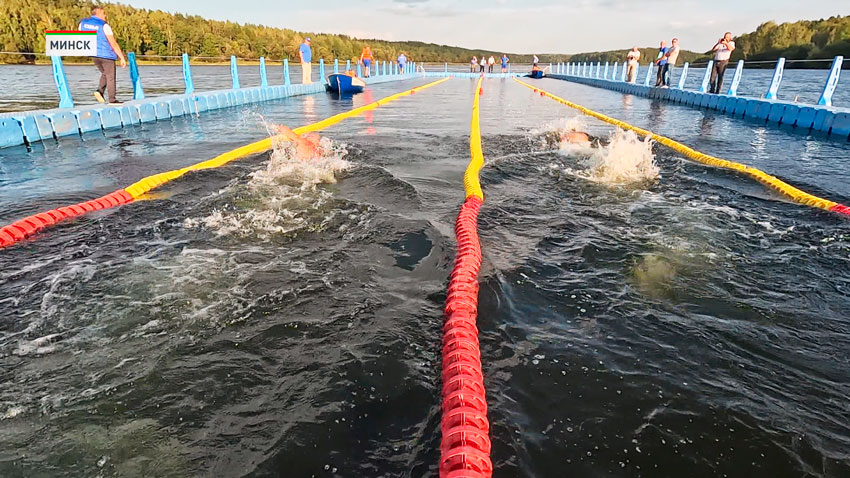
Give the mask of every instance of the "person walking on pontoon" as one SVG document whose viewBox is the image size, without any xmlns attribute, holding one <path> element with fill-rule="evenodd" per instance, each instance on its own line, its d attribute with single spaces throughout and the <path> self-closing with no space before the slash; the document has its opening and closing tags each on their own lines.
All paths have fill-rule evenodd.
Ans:
<svg viewBox="0 0 850 478">
<path fill-rule="evenodd" d="M 302 72 L 302 84 L 311 84 L 312 82 L 311 76 L 312 72 L 312 67 L 311 63 L 312 59 L 311 40 L 308 36 L 299 47 L 299 55 Z"/>
<path fill-rule="evenodd" d="M 97 53 L 93 60 L 94 64 L 101 73 L 97 91 L 93 92 L 98 103 L 105 103 L 104 93 L 108 99 L 108 103 L 115 105 L 122 104 L 116 100 L 116 74 L 115 61 L 119 59 L 121 68 L 127 68 L 127 63 L 122 50 L 115 39 L 113 30 L 106 21 L 106 14 L 103 7 L 96 6 L 91 9 L 91 16 L 81 21 L 79 25 L 79 31 L 97 31 L 96 42 Z"/>
<path fill-rule="evenodd" d="M 360 58 L 360 62 L 363 64 L 364 70 L 364 77 L 368 79 L 371 75 L 371 65 L 374 59 L 372 53 L 370 46 L 366 45 L 362 50 Z"/>
<path fill-rule="evenodd" d="M 736 47 L 731 32 L 726 32 L 723 38 L 719 39 L 713 48 L 715 55 L 714 62 L 710 78 L 710 93 L 719 94 L 722 87 L 724 75 L 732 53 Z"/>
<path fill-rule="evenodd" d="M 640 57 L 640 51 L 636 45 L 627 55 L 627 78 L 629 83 L 635 83 Z"/>
<path fill-rule="evenodd" d="M 405 71 L 407 63 L 407 58 L 403 51 L 398 55 L 397 61 L 399 73 L 400 74 L 405 74 Z"/>
</svg>

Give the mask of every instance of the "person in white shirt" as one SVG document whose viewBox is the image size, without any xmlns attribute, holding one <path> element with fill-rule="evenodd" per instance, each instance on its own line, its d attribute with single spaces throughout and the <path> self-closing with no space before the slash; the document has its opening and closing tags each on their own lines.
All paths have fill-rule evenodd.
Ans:
<svg viewBox="0 0 850 478">
<path fill-rule="evenodd" d="M 680 52 L 679 43 L 678 38 L 673 38 L 671 46 L 666 52 L 660 61 L 661 69 L 662 78 L 663 82 L 662 87 L 669 87 L 672 76 L 672 69 L 675 65 Z"/>
<path fill-rule="evenodd" d="M 483 53 L 480 60 L 480 68 L 479 72 L 484 74 L 487 63 L 487 60 L 485 55 Z"/>
<path fill-rule="evenodd" d="M 713 67 L 710 79 L 710 93 L 719 94 L 722 87 L 724 74 L 732 53 L 736 48 L 735 43 L 732 39 L 732 32 L 726 32 L 723 38 L 719 39 L 713 48 L 715 55 Z"/>
<path fill-rule="evenodd" d="M 627 72 L 628 82 L 635 83 L 636 79 L 637 69 L 639 62 L 640 58 L 640 54 L 639 50 L 636 45 L 627 55 Z"/>
<path fill-rule="evenodd" d="M 493 69 L 495 64 L 495 58 L 491 55 L 488 60 L 488 73 L 493 73 Z"/>
<path fill-rule="evenodd" d="M 470 63 L 470 72 L 474 73 L 476 68 L 478 65 L 478 60 L 476 56 L 473 56 Z"/>
<path fill-rule="evenodd" d="M 539 61 L 537 54 L 533 55 L 533 67 L 538 65 Z"/>
</svg>

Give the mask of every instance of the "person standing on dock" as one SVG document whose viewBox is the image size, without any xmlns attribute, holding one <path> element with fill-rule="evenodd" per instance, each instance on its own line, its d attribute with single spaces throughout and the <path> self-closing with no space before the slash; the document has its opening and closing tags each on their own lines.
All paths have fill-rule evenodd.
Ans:
<svg viewBox="0 0 850 478">
<path fill-rule="evenodd" d="M 405 74 L 405 70 L 407 62 L 407 58 L 403 51 L 398 55 L 397 61 L 400 75 L 401 74 Z"/>
<path fill-rule="evenodd" d="M 666 46 L 666 42 L 661 41 L 659 50 L 657 58 L 655 64 L 659 66 L 657 73 L 657 78 L 655 86 L 658 87 L 662 86 L 664 83 L 663 74 L 664 70 L 663 66 L 666 65 L 666 58 L 665 56 L 668 50 Z"/>
<path fill-rule="evenodd" d="M 659 64 L 661 68 L 662 87 L 669 87 L 672 76 L 672 69 L 675 65 L 680 51 L 678 44 L 678 38 L 673 38 L 671 46 L 667 50 L 662 59 L 664 61 L 663 66 L 660 62 Z"/>
<path fill-rule="evenodd" d="M 533 56 L 533 62 L 532 67 L 536 67 L 538 65 L 539 61 L 539 59 L 537 55 L 535 53 Z"/>
<path fill-rule="evenodd" d="M 471 73 L 475 73 L 475 69 L 476 69 L 478 64 L 478 60 L 476 56 L 473 56 L 470 63 L 470 71 Z"/>
<path fill-rule="evenodd" d="M 122 50 L 115 39 L 112 28 L 106 21 L 105 10 L 101 7 L 97 6 L 92 8 L 90 17 L 80 21 L 79 30 L 84 31 L 97 31 L 97 54 L 93 59 L 94 64 L 101 73 L 97 91 L 93 94 L 99 103 L 105 103 L 104 94 L 106 94 L 110 104 L 120 104 L 116 98 L 116 76 L 115 59 L 120 60 L 120 66 L 126 69 L 127 63 Z"/>
<path fill-rule="evenodd" d="M 308 36 L 299 47 L 299 56 L 301 64 L 302 74 L 302 84 L 311 84 L 312 82 L 311 76 L 312 72 L 312 67 L 311 63 L 312 59 L 311 40 Z"/>
<path fill-rule="evenodd" d="M 736 47 L 731 32 L 726 32 L 723 38 L 720 39 L 713 48 L 715 55 L 713 67 L 710 79 L 710 93 L 719 94 L 722 87 L 725 72 L 732 53 Z"/>
<path fill-rule="evenodd" d="M 368 45 L 363 48 L 361 53 L 360 60 L 364 67 L 364 77 L 369 79 L 370 75 L 370 69 L 373 58 L 371 49 Z"/>
<path fill-rule="evenodd" d="M 637 46 L 636 46 L 628 53 L 627 58 L 628 65 L 627 68 L 627 77 L 629 83 L 635 83 L 636 79 L 637 70 L 640 58 L 640 52 Z"/>
<path fill-rule="evenodd" d="M 501 58 L 501 72 L 503 73 L 507 73 L 507 69 L 509 61 L 510 61 L 506 54 L 503 53 L 502 57 Z"/>
<path fill-rule="evenodd" d="M 483 54 L 482 54 L 480 62 L 480 67 L 479 71 L 480 73 L 484 73 L 485 72 L 485 68 L 487 64 L 486 56 Z"/>
<path fill-rule="evenodd" d="M 495 64 L 495 60 L 494 56 L 490 55 L 488 61 L 488 73 L 493 73 L 494 66 Z"/>
</svg>

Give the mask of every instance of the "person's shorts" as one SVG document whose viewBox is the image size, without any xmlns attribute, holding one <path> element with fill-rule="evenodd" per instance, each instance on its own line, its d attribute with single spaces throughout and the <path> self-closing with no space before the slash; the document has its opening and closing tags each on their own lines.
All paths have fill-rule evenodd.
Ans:
<svg viewBox="0 0 850 478">
<path fill-rule="evenodd" d="M 404 69 L 406 65 L 406 63 L 399 63 L 399 69 Z"/>
<path fill-rule="evenodd" d="M 363 60 L 363 64 L 366 68 L 370 68 L 371 66 L 371 60 L 367 59 L 365 59 Z"/>
</svg>

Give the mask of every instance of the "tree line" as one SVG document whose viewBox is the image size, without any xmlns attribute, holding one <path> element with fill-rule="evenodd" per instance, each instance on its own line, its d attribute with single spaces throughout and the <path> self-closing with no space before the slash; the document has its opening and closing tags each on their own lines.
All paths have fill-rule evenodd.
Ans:
<svg viewBox="0 0 850 478">
<path fill-rule="evenodd" d="M 468 62 L 473 55 L 492 55 L 498 58 L 503 52 L 470 49 L 422 42 L 394 42 L 371 39 L 357 39 L 344 35 L 295 31 L 290 29 L 212 20 L 192 15 L 172 14 L 157 10 L 140 9 L 121 4 L 103 4 L 118 42 L 125 51 L 152 57 L 175 57 L 186 53 L 193 57 L 225 59 L 233 55 L 242 58 L 256 59 L 263 56 L 271 60 L 297 59 L 299 46 L 307 35 L 311 38 L 315 58 L 334 59 L 358 59 L 364 45 L 370 45 L 376 59 L 393 60 L 403 51 L 413 61 L 438 62 Z M 22 52 L 43 53 L 45 48 L 44 31 L 76 29 L 80 20 L 89 16 L 94 2 L 81 0 L 1 0 L 0 5 L 0 47 L 7 52 Z M 0 62 L 33 63 L 38 56 L 26 55 L 0 55 Z M 531 62 L 531 55 L 509 55 L 514 62 Z"/>
<path fill-rule="evenodd" d="M 205 57 L 220 61 L 232 56 L 255 59 L 263 56 L 271 60 L 298 59 L 298 46 L 306 35 L 313 39 L 314 58 L 358 59 L 363 46 L 370 45 L 376 58 L 382 60 L 393 60 L 403 51 L 412 61 L 467 63 L 473 55 L 500 56 L 503 52 L 471 49 L 423 42 L 394 42 L 372 39 L 358 39 L 336 34 L 299 32 L 289 29 L 205 19 L 199 16 L 176 14 L 136 8 L 121 4 L 103 4 L 107 9 L 108 19 L 122 48 L 153 59 L 172 59 L 186 53 L 200 61 Z M 773 22 L 763 23 L 753 32 L 736 37 L 737 48 L 731 60 L 773 60 L 783 55 L 790 60 L 830 58 L 840 54 L 850 58 L 850 16 L 835 16 L 828 19 L 777 24 Z M 1 0 L 0 5 L 0 47 L 7 52 L 25 52 L 20 55 L 0 55 L 0 62 L 15 63 L 33 63 L 37 58 L 36 54 L 45 52 L 44 30 L 75 29 L 81 19 L 88 17 L 95 2 L 88 0 Z M 629 49 L 575 54 L 539 54 L 541 62 L 573 61 L 578 62 L 623 62 Z M 711 58 L 711 52 L 707 50 L 701 53 L 682 49 L 679 62 L 704 62 Z M 656 58 L 658 48 L 654 46 L 640 49 L 643 64 Z M 507 53 L 514 63 L 530 63 L 533 56 Z M 791 63 L 798 67 L 826 67 L 822 64 Z"/>
<path fill-rule="evenodd" d="M 807 20 L 777 24 L 771 20 L 760 25 L 754 32 L 743 34 L 735 38 L 737 48 L 732 55 L 731 61 L 736 62 L 742 59 L 746 61 L 771 61 L 783 56 L 788 60 L 830 59 L 839 55 L 850 58 L 850 16 L 834 16 L 827 19 L 811 21 Z M 629 50 L 613 50 L 611 51 L 583 53 L 571 56 L 570 61 L 581 62 L 624 62 Z M 711 50 L 712 45 L 702 45 L 708 48 L 701 53 L 682 49 L 678 62 L 705 63 L 713 57 Z M 640 48 L 642 64 L 657 58 L 658 46 Z M 819 62 L 791 62 L 787 67 L 802 68 L 826 68 L 830 64 Z M 850 68 L 850 62 L 844 62 L 844 68 Z M 768 64 L 763 66 L 771 69 L 773 65 Z M 718 32 L 718 38 L 724 33 Z"/>
</svg>

